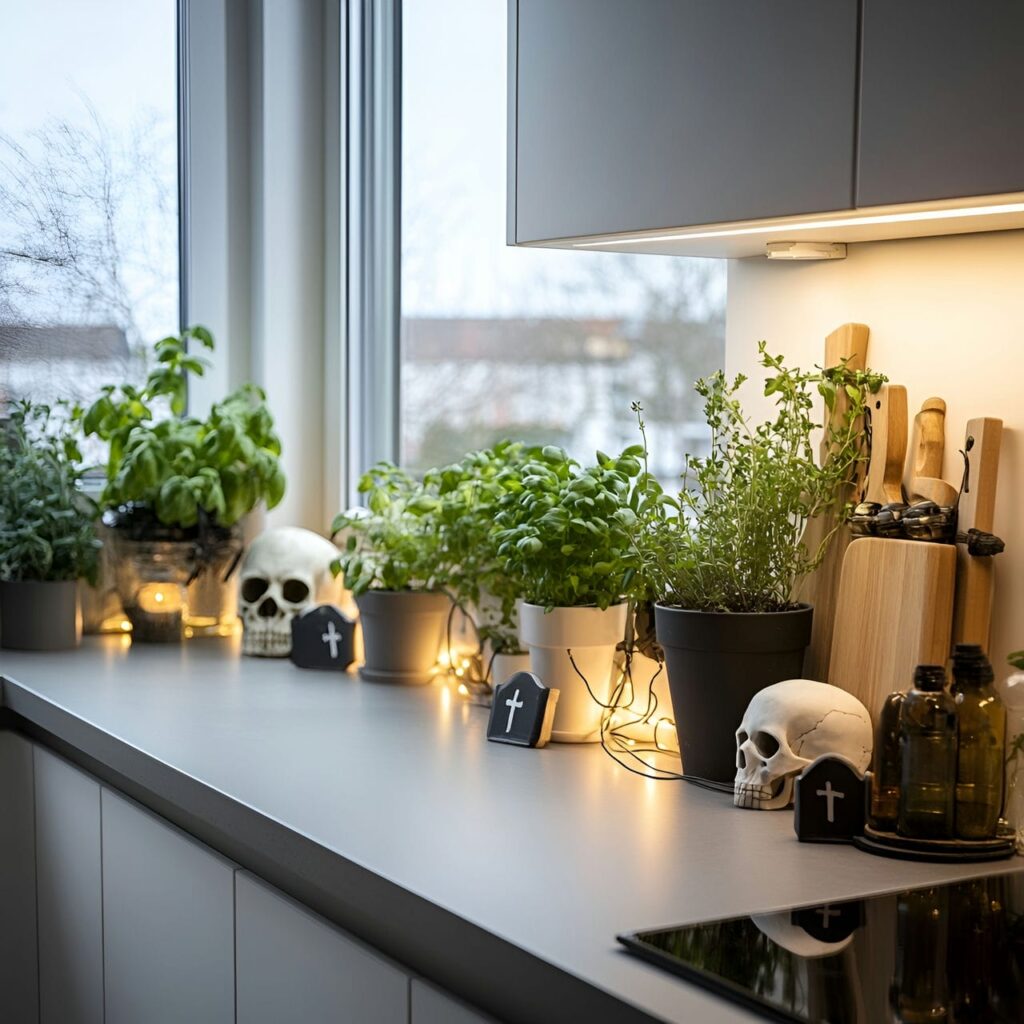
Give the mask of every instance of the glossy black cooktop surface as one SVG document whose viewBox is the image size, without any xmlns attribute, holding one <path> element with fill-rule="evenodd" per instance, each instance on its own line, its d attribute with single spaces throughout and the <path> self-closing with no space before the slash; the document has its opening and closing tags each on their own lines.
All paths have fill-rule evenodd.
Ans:
<svg viewBox="0 0 1024 1024">
<path fill-rule="evenodd" d="M 1024 871 L 864 899 L 620 936 L 630 951 L 776 1020 L 833 1024 L 920 1024 L 1021 1024 L 1024 1020 Z"/>
</svg>

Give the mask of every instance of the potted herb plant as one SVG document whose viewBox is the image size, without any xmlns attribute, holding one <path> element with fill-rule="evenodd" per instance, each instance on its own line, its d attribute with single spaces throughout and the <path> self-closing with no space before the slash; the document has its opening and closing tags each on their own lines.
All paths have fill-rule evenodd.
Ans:
<svg viewBox="0 0 1024 1024">
<path fill-rule="evenodd" d="M 634 445 L 615 458 L 598 451 L 596 465 L 583 468 L 562 449 L 549 445 L 523 467 L 521 485 L 503 496 L 495 519 L 497 551 L 522 589 L 521 636 L 529 650 L 532 669 L 548 686 L 560 689 L 551 739 L 564 742 L 599 741 L 602 711 L 613 692 L 616 648 L 625 638 L 629 599 L 639 584 L 639 558 L 634 535 L 640 520 L 637 510 L 650 480 L 642 460 L 646 454 L 644 445 Z"/>
<path fill-rule="evenodd" d="M 113 554 L 118 590 L 137 640 L 178 640 L 184 627 L 216 633 L 235 618 L 236 596 L 228 582 L 242 550 L 241 520 L 262 502 L 270 509 L 282 498 L 286 482 L 279 462 L 280 446 L 262 389 L 245 384 L 214 405 L 206 418 L 185 415 L 189 376 L 202 376 L 207 363 L 188 349 L 188 342 L 212 351 L 214 341 L 207 329 L 197 326 L 156 343 L 156 364 L 142 389 L 126 385 L 105 387 L 100 397 L 81 416 L 83 431 L 110 444 L 105 487 L 100 499 Z"/>
<path fill-rule="evenodd" d="M 437 496 L 436 518 L 442 559 L 450 568 L 448 589 L 457 605 L 475 620 L 491 681 L 498 684 L 518 671 L 529 669 L 529 658 L 520 640 L 518 604 L 522 593 L 520 582 L 498 551 L 494 519 L 504 495 L 521 492 L 523 468 L 540 453 L 538 448 L 506 440 L 486 449 L 469 452 L 457 462 L 425 473 L 424 488 Z"/>
<path fill-rule="evenodd" d="M 427 683 L 437 674 L 442 632 L 452 603 L 444 588 L 448 576 L 441 554 L 437 516 L 439 503 L 435 493 L 389 462 L 382 462 L 373 467 L 360 481 L 359 492 L 366 496 L 366 507 L 350 510 L 335 517 L 331 535 L 338 535 L 343 550 L 334 567 L 354 595 L 362 626 L 365 662 L 359 673 L 370 681 L 415 684 Z"/>
<path fill-rule="evenodd" d="M 814 610 L 793 600 L 800 581 L 820 564 L 832 535 L 810 551 L 803 542 L 807 521 L 835 507 L 858 464 L 866 458 L 861 425 L 868 394 L 877 391 L 884 378 L 876 374 L 839 367 L 811 373 L 785 367 L 781 358 L 769 354 L 762 341 L 758 350 L 767 375 L 763 393 L 775 400 L 775 415 L 764 423 L 752 424 L 743 411 L 738 396 L 744 377 L 729 382 L 721 372 L 696 383 L 711 435 L 710 453 L 704 458 L 687 457 L 682 489 L 672 510 L 659 505 L 641 533 L 646 580 L 656 598 L 656 635 L 665 655 L 684 769 L 689 774 L 721 781 L 731 781 L 735 772 L 734 733 L 752 696 L 767 685 L 800 675 Z M 811 413 L 818 393 L 831 411 L 839 388 L 846 392 L 845 412 L 829 423 L 829 457 L 820 465 L 813 456 L 812 437 L 819 427 Z M 837 510 L 840 523 L 850 510 Z"/>
<path fill-rule="evenodd" d="M 96 507 L 80 488 L 83 473 L 82 458 L 66 417 L 53 414 L 48 406 L 23 402 L 16 404 L 0 438 L 0 636 L 4 647 L 37 650 L 55 650 L 77 647 L 83 630 L 77 581 L 83 578 L 95 583 L 100 545 L 94 530 Z"/>
</svg>

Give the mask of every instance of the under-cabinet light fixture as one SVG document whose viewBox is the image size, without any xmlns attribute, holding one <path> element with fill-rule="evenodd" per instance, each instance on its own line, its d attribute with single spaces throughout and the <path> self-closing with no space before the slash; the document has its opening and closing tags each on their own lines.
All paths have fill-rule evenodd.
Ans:
<svg viewBox="0 0 1024 1024">
<path fill-rule="evenodd" d="M 621 237 L 606 236 L 600 240 L 574 243 L 573 248 L 600 248 L 612 245 L 641 245 L 650 243 L 759 235 L 779 235 L 785 231 L 828 230 L 850 227 L 998 216 L 1024 213 L 1024 202 L 1014 202 L 986 205 L 938 208 L 874 214 L 852 213 L 848 215 L 809 219 L 804 221 L 787 221 L 708 230 L 695 230 Z"/>
<path fill-rule="evenodd" d="M 847 248 L 845 243 L 801 242 L 769 242 L 766 247 L 766 257 L 771 260 L 830 260 L 846 258 Z"/>
</svg>

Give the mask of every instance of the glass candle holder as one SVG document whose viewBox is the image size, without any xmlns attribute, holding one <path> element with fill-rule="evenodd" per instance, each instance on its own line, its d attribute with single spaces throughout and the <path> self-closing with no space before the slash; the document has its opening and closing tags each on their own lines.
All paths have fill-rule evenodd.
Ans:
<svg viewBox="0 0 1024 1024">
<path fill-rule="evenodd" d="M 117 590 L 127 619 L 131 623 L 133 641 L 152 643 L 180 643 L 184 635 L 188 607 L 186 585 L 192 571 L 192 545 L 162 541 L 154 542 L 136 541 L 116 536 L 115 530 L 113 560 Z"/>
</svg>

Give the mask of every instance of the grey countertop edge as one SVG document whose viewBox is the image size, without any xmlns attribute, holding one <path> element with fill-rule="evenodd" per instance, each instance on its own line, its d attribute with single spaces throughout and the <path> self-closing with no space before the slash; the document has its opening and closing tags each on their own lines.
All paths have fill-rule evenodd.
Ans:
<svg viewBox="0 0 1024 1024">
<path fill-rule="evenodd" d="M 14 729 L 43 744 L 266 881 L 397 962 L 507 1024 L 538 1024 L 565 1020 L 566 1008 L 571 1007 L 573 1019 L 645 1024 L 659 1019 L 607 992 L 327 848 L 286 825 L 147 754 L 7 676 L 0 676 L 0 726 Z"/>
</svg>

